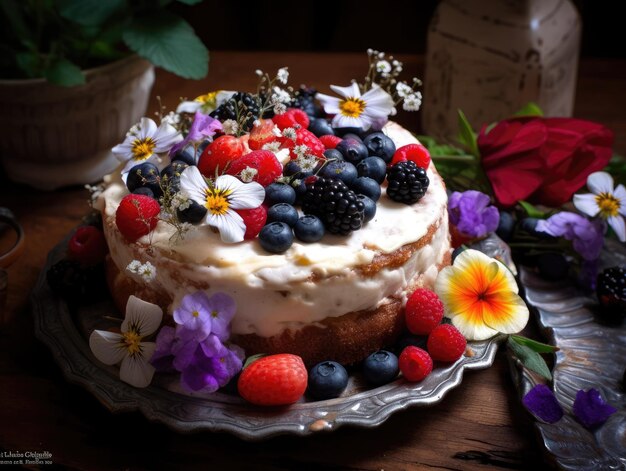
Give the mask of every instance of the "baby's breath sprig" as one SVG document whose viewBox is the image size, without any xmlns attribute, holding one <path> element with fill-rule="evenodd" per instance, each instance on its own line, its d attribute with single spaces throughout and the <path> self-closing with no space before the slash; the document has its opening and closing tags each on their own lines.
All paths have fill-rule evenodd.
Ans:
<svg viewBox="0 0 626 471">
<path fill-rule="evenodd" d="M 181 222 L 176 214 L 178 210 L 182 211 L 190 207 L 191 201 L 187 194 L 181 191 L 174 191 L 166 174 L 160 181 L 160 186 L 162 191 L 162 195 L 159 199 L 161 206 L 161 212 L 159 216 L 160 220 L 174 227 L 175 231 L 169 240 L 172 245 L 184 239 L 188 232 L 196 227 L 186 222 Z"/>
<path fill-rule="evenodd" d="M 281 87 L 281 85 L 287 85 L 289 74 L 287 67 L 281 67 L 272 79 L 269 74 L 258 69 L 255 72 L 259 78 L 259 83 L 257 87 L 257 96 L 259 100 L 260 116 L 271 109 L 274 111 L 274 114 L 281 114 L 285 112 L 288 104 L 292 101 L 294 91 L 291 86 Z"/>
</svg>

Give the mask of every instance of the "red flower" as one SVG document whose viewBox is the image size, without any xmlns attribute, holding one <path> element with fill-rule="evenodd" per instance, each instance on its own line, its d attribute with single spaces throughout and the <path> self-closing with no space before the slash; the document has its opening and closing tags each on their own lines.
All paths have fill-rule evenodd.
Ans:
<svg viewBox="0 0 626 471">
<path fill-rule="evenodd" d="M 559 206 L 570 200 L 573 194 L 585 184 L 588 175 L 605 167 L 612 156 L 613 132 L 602 125 L 588 121 L 566 118 L 516 118 L 501 121 L 488 132 L 484 126 L 480 133 L 477 141 L 484 169 L 493 188 L 496 201 L 502 206 L 511 206 L 521 199 L 554 207 Z"/>
</svg>

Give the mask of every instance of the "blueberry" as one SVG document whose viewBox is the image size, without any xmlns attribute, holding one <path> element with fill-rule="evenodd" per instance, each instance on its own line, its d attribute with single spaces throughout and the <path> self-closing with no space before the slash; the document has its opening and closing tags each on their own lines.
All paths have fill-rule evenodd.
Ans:
<svg viewBox="0 0 626 471">
<path fill-rule="evenodd" d="M 342 139 L 346 140 L 348 139 L 352 139 L 356 140 L 360 142 L 364 142 L 363 141 L 360 136 L 354 133 L 348 133 L 344 135 L 343 135 Z"/>
<path fill-rule="evenodd" d="M 332 161 L 323 166 L 320 176 L 325 177 L 334 178 L 342 181 L 349 186 L 357 179 L 357 169 L 352 163 L 342 160 Z"/>
<path fill-rule="evenodd" d="M 335 133 L 329 122 L 323 118 L 319 118 L 315 119 L 311 119 L 309 125 L 308 130 L 318 137 L 325 135 L 334 135 Z"/>
<path fill-rule="evenodd" d="M 569 264 L 562 254 L 553 252 L 545 253 L 538 256 L 537 261 L 537 266 L 540 276 L 546 280 L 557 281 L 567 278 L 569 271 Z"/>
<path fill-rule="evenodd" d="M 354 139 L 345 139 L 337 144 L 336 148 L 343 156 L 345 160 L 355 165 L 357 164 L 368 156 L 368 151 L 363 143 Z"/>
<path fill-rule="evenodd" d="M 323 223 L 317 216 L 311 215 L 304 215 L 298 219 L 294 227 L 294 233 L 297 239 L 309 243 L 316 242 L 322 239 L 325 232 Z"/>
<path fill-rule="evenodd" d="M 361 135 L 364 131 L 362 128 L 358 127 L 344 127 L 342 128 L 333 128 L 334 130 L 334 134 L 341 137 L 345 136 L 345 135 L 350 133 L 352 134 Z"/>
<path fill-rule="evenodd" d="M 190 206 L 183 210 L 177 210 L 177 216 L 180 222 L 194 224 L 196 224 L 202 221 L 206 215 L 207 209 L 205 206 L 201 205 L 194 201 L 190 199 Z"/>
<path fill-rule="evenodd" d="M 515 221 L 512 215 L 508 212 L 504 211 L 500 211 L 499 214 L 500 217 L 498 226 L 496 230 L 496 234 L 504 241 L 509 241 L 512 237 L 514 231 Z"/>
<path fill-rule="evenodd" d="M 133 194 L 135 194 L 147 196 L 151 198 L 156 199 L 154 193 L 150 188 L 146 187 L 139 187 L 132 191 Z"/>
<path fill-rule="evenodd" d="M 297 210 L 291 205 L 286 203 L 279 203 L 270 207 L 267 213 L 267 222 L 283 222 L 292 227 L 295 225 L 299 218 Z"/>
<path fill-rule="evenodd" d="M 300 167 L 295 160 L 292 160 L 287 163 L 283 168 L 283 175 L 286 176 L 292 176 L 297 174 L 302 171 Z"/>
<path fill-rule="evenodd" d="M 362 368 L 363 375 L 367 382 L 376 386 L 388 383 L 395 379 L 397 376 L 399 371 L 398 360 L 397 356 L 390 352 L 385 350 L 381 350 L 371 354 L 363 361 Z"/>
<path fill-rule="evenodd" d="M 361 161 L 357 166 L 357 172 L 360 177 L 368 177 L 374 179 L 377 183 L 382 184 L 386 176 L 387 168 L 385 161 L 381 158 L 376 156 L 370 156 Z"/>
<path fill-rule="evenodd" d="M 311 396 L 317 399 L 329 399 L 338 397 L 345 389 L 348 383 L 348 374 L 345 368 L 337 362 L 331 361 L 325 361 L 315 365 L 309 372 L 308 381 L 308 391 Z"/>
<path fill-rule="evenodd" d="M 131 167 L 127 178 L 126 185 L 131 192 L 141 187 L 146 187 L 151 190 L 156 198 L 160 197 L 162 194 L 162 190 L 160 184 L 160 176 L 158 168 L 154 164 L 147 162 Z"/>
<path fill-rule="evenodd" d="M 351 185 L 351 189 L 358 194 L 362 194 L 368 197 L 374 201 L 378 201 L 381 195 L 381 189 L 380 184 L 373 179 L 368 177 L 357 177 Z"/>
<path fill-rule="evenodd" d="M 161 172 L 161 180 L 163 184 L 170 188 L 171 192 L 176 192 L 180 190 L 180 176 L 185 169 L 189 167 L 188 163 L 178 160 L 173 160 L 171 164 L 165 167 Z"/>
<path fill-rule="evenodd" d="M 370 156 L 377 156 L 383 159 L 387 164 L 391 161 L 396 149 L 394 142 L 388 136 L 381 132 L 375 132 L 365 137 L 363 142 L 367 149 Z"/>
<path fill-rule="evenodd" d="M 271 222 L 263 227 L 260 232 L 258 237 L 261 245 L 266 251 L 274 253 L 281 253 L 287 250 L 293 243 L 293 233 L 290 226 L 283 222 Z"/>
<path fill-rule="evenodd" d="M 187 146 L 176 153 L 172 157 L 172 161 L 177 160 L 185 163 L 188 165 L 196 165 L 201 152 L 200 149 L 196 155 L 194 152 L 195 150 L 193 146 Z"/>
<path fill-rule="evenodd" d="M 356 196 L 363 202 L 364 206 L 364 223 L 371 221 L 375 217 L 377 208 L 376 203 L 370 198 L 362 194 Z"/>
<path fill-rule="evenodd" d="M 344 160 L 344 158 L 342 154 L 336 149 L 328 149 L 323 152 L 323 154 L 327 160 Z"/>
<path fill-rule="evenodd" d="M 296 197 L 296 193 L 293 187 L 287 184 L 283 183 L 272 183 L 265 188 L 265 192 L 266 194 L 264 202 L 267 206 L 272 206 L 278 203 L 286 203 L 292 205 L 295 203 Z"/>
</svg>

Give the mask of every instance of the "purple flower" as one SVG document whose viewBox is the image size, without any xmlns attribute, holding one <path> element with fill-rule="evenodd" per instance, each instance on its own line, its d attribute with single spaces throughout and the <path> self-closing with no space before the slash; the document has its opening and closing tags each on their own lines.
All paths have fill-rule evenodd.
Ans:
<svg viewBox="0 0 626 471">
<path fill-rule="evenodd" d="M 214 392 L 221 387 L 225 386 L 242 368 L 242 357 L 239 350 L 230 349 L 220 343 L 217 351 L 213 355 L 207 356 L 206 351 L 202 348 L 198 348 L 190 365 L 181 372 L 181 383 L 184 388 L 190 391 Z"/>
<path fill-rule="evenodd" d="M 233 298 L 224 293 L 216 293 L 208 299 L 208 304 L 211 320 L 212 332 L 222 341 L 226 341 L 230 335 L 230 323 L 234 316 L 236 311 L 236 304 Z"/>
<path fill-rule="evenodd" d="M 539 384 L 534 387 L 523 397 L 522 401 L 525 407 L 534 415 L 541 420 L 548 423 L 554 423 L 561 419 L 563 415 L 563 411 L 551 389 L 547 386 L 543 384 Z"/>
<path fill-rule="evenodd" d="M 573 407 L 573 412 L 576 418 L 582 425 L 588 429 L 593 429 L 598 427 L 604 423 L 617 409 L 604 401 L 601 396 L 598 390 L 592 388 L 587 391 L 581 390 L 577 392 Z"/>
<path fill-rule="evenodd" d="M 197 341 L 201 341 L 208 337 L 212 330 L 212 319 L 211 314 L 212 310 L 212 306 L 208 297 L 204 291 L 198 291 L 192 294 L 187 295 L 183 298 L 178 308 L 174 311 L 173 315 L 175 322 L 183 328 L 179 330 L 179 336 L 187 338 L 192 338 Z"/>
<path fill-rule="evenodd" d="M 182 149 L 186 148 L 189 145 L 211 137 L 218 131 L 222 131 L 222 125 L 220 121 L 198 111 L 195 114 L 193 122 L 186 137 L 180 142 L 174 145 L 170 151 L 170 155 L 174 155 Z"/>
<path fill-rule="evenodd" d="M 450 196 L 448 206 L 450 221 L 457 229 L 461 234 L 475 238 L 480 238 L 496 230 L 499 222 L 499 212 L 495 206 L 489 205 L 491 199 L 486 194 L 473 190 L 469 190 L 462 193 L 456 191 Z"/>
<path fill-rule="evenodd" d="M 173 364 L 174 357 L 172 351 L 178 340 L 176 336 L 176 329 L 169 326 L 163 326 L 159 332 L 156 339 L 156 348 L 150 361 L 157 371 L 164 372 L 171 372 L 175 370 Z"/>
<path fill-rule="evenodd" d="M 537 223 L 536 230 L 540 232 L 544 232 L 556 237 L 562 237 L 572 242 L 574 250 L 585 260 L 596 260 L 599 256 L 603 246 L 604 240 L 604 224 L 601 220 L 590 221 L 585 217 L 575 213 L 562 211 L 545 220 L 541 220 Z"/>
</svg>

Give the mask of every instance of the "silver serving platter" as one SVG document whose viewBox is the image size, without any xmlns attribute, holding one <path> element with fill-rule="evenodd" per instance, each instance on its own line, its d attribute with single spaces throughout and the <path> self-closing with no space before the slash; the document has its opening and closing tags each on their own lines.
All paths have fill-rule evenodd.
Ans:
<svg viewBox="0 0 626 471">
<path fill-rule="evenodd" d="M 348 387 L 340 398 L 322 401 L 304 400 L 288 407 L 261 408 L 247 403 L 237 396 L 224 393 L 208 395 L 190 395 L 181 390 L 175 377 L 155 374 L 155 379 L 149 387 L 142 389 L 135 388 L 119 380 L 117 369 L 100 364 L 90 351 L 87 340 L 89 333 L 96 328 L 104 328 L 115 323 L 120 314 L 115 311 L 111 299 L 74 311 L 48 288 L 45 275 L 49 267 L 63 257 L 67 241 L 62 241 L 51 253 L 35 287 L 31 298 L 36 336 L 49 347 L 68 381 L 83 386 L 112 412 L 141 411 L 149 420 L 163 423 L 178 432 L 214 431 L 231 433 L 245 440 L 259 440 L 282 434 L 290 434 L 302 436 L 331 431 L 345 425 L 375 428 L 396 412 L 414 406 L 428 406 L 441 401 L 448 391 L 460 385 L 465 370 L 483 369 L 492 365 L 501 337 L 469 344 L 474 355 L 464 357 L 450 365 L 436 365 L 432 373 L 421 383 L 408 383 L 401 379 L 377 388 L 368 388 L 357 373 L 352 374 Z"/>
<path fill-rule="evenodd" d="M 524 266 L 520 271 L 520 280 L 525 289 L 526 302 L 536 310 L 539 325 L 551 344 L 561 349 L 556 353 L 553 371 L 553 389 L 558 401 L 565 409 L 565 416 L 554 425 L 537 421 L 536 426 L 547 451 L 559 467 L 566 470 L 586 471 L 595 470 L 626 470 L 626 392 L 619 386 L 626 367 L 626 321 L 618 326 L 601 325 L 594 319 L 593 308 L 596 302 L 591 295 L 586 295 L 566 281 L 559 283 L 545 281 Z M 571 412 L 577 390 L 593 388 L 598 389 L 605 400 L 618 409 L 605 424 L 593 432 L 588 431 L 574 419 Z M 610 241 L 603 260 L 605 266 L 626 265 L 626 255 L 623 247 Z M 522 396 L 542 380 L 517 366 L 513 370 Z"/>
</svg>

